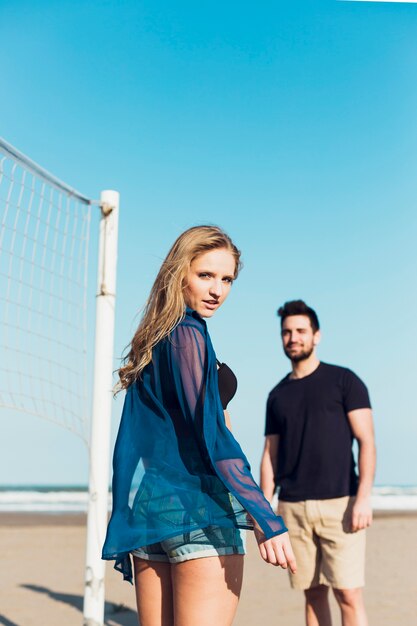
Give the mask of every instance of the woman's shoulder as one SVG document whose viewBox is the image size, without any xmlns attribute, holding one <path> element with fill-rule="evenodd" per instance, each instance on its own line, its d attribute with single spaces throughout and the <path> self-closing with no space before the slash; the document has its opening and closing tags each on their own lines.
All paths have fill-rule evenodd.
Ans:
<svg viewBox="0 0 417 626">
<path fill-rule="evenodd" d="M 173 335 L 178 334 L 188 335 L 193 336 L 195 330 L 204 337 L 206 336 L 207 332 L 207 328 L 205 320 L 195 311 L 187 307 L 185 314 L 173 330 L 171 334 Z"/>
<path fill-rule="evenodd" d="M 210 342 L 205 321 L 194 311 L 187 308 L 185 315 L 165 339 L 164 344 L 170 353 L 179 351 L 190 354 L 196 352 L 203 353 L 208 349 Z"/>
<path fill-rule="evenodd" d="M 206 342 L 207 335 L 205 323 L 203 324 L 197 319 L 186 315 L 176 326 L 170 334 L 169 340 L 172 342 L 184 344 L 185 343 L 199 343 Z"/>
<path fill-rule="evenodd" d="M 198 312 L 194 310 L 187 306 L 183 317 L 180 323 L 183 324 L 188 324 L 195 325 L 199 327 L 206 328 L 206 323 L 203 317 L 200 316 Z"/>
</svg>

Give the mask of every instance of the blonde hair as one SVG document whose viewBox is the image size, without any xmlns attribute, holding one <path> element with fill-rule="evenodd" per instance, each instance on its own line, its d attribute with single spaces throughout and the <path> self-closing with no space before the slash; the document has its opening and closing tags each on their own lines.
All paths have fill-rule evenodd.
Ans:
<svg viewBox="0 0 417 626">
<path fill-rule="evenodd" d="M 124 360 L 124 364 L 119 370 L 119 380 L 118 390 L 129 387 L 141 374 L 146 365 L 152 360 L 152 351 L 156 344 L 169 335 L 172 331 L 184 317 L 186 305 L 183 292 L 185 285 L 185 280 L 193 260 L 200 255 L 214 249 L 225 249 L 231 252 L 235 259 L 235 271 L 234 278 L 236 278 L 241 267 L 240 252 L 227 234 L 218 227 L 203 225 L 190 228 L 181 234 L 176 240 L 162 264 L 152 288 L 144 309 L 141 321 L 130 344 L 130 351 Z"/>
</svg>

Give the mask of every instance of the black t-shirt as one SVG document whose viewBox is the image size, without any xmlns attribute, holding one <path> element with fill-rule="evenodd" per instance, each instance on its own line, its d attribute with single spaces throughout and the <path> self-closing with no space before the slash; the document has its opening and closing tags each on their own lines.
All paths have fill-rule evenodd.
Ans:
<svg viewBox="0 0 417 626">
<path fill-rule="evenodd" d="M 280 488 L 279 499 L 287 501 L 333 498 L 356 494 L 358 481 L 352 450 L 353 437 L 347 416 L 348 412 L 357 409 L 371 407 L 367 389 L 363 382 L 350 370 L 339 366 L 320 363 L 316 370 L 306 377 L 299 379 L 291 379 L 288 375 L 270 392 L 267 403 L 265 435 L 280 434 L 279 442 L 277 475 L 275 479 Z"/>
</svg>

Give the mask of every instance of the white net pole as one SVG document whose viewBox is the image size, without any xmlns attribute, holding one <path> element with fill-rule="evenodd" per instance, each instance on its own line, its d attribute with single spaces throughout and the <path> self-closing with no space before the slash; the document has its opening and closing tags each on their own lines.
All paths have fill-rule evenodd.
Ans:
<svg viewBox="0 0 417 626">
<path fill-rule="evenodd" d="M 115 303 L 119 194 L 114 191 L 104 191 L 101 195 L 102 216 L 100 227 L 98 286 L 96 305 L 96 325 L 93 397 L 90 460 L 89 503 L 88 510 L 86 562 L 84 605 L 84 626 L 102 626 L 104 621 L 104 587 L 105 563 L 101 558 L 101 551 L 107 526 L 111 411 Z"/>
</svg>

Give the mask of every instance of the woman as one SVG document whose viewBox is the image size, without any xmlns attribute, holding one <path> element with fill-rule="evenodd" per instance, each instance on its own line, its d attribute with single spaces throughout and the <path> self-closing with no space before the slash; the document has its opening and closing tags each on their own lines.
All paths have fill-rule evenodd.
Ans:
<svg viewBox="0 0 417 626">
<path fill-rule="evenodd" d="M 228 626 L 233 622 L 242 583 L 244 547 L 239 529 L 254 529 L 262 558 L 269 563 L 295 571 L 295 560 L 282 518 L 276 516 L 252 477 L 247 460 L 226 424 L 223 411 L 236 390 L 236 378 L 227 366 L 221 365 L 219 369 L 204 319 L 211 317 L 227 297 L 240 268 L 240 253 L 227 235 L 217 227 L 199 226 L 186 231 L 177 239 L 162 265 L 151 291 L 142 320 L 133 338 L 126 362 L 119 372 L 121 387 L 127 390 L 121 422 L 114 453 L 113 507 L 102 558 L 116 560 L 115 568 L 123 572 L 125 579 L 132 580 L 131 555 L 133 556 L 138 610 L 141 626 Z"/>
</svg>

